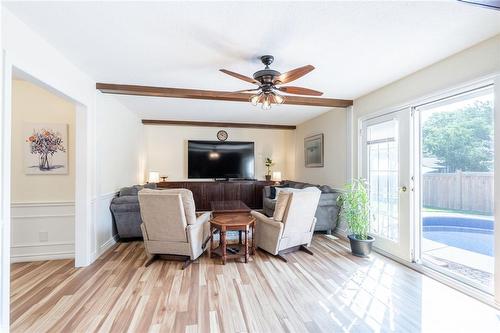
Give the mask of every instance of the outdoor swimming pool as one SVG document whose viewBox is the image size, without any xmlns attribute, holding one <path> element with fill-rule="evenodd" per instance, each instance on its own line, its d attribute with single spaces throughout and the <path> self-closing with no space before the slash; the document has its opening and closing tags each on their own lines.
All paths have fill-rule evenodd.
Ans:
<svg viewBox="0 0 500 333">
<path fill-rule="evenodd" d="M 474 215 L 468 216 L 464 214 L 459 214 L 441 215 L 433 213 L 423 217 L 423 237 L 430 240 L 466 250 L 490 256 L 493 256 L 493 248 L 494 244 L 493 233 L 493 218 Z"/>
</svg>

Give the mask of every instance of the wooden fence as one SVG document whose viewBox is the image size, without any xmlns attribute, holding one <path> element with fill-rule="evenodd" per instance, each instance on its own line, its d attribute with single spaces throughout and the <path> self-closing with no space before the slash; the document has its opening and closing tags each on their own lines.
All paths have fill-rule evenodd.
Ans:
<svg viewBox="0 0 500 333">
<path fill-rule="evenodd" d="M 428 207 L 445 209 L 466 210 L 488 213 L 493 213 L 493 172 L 457 172 L 455 173 L 427 173 L 423 175 L 422 198 L 424 207 Z"/>
</svg>

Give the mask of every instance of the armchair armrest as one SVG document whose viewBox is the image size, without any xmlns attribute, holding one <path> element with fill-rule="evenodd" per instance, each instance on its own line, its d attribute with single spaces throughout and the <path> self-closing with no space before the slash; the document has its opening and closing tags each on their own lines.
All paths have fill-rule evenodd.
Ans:
<svg viewBox="0 0 500 333">
<path fill-rule="evenodd" d="M 209 221 L 211 217 L 211 212 L 205 212 L 203 213 L 196 213 L 197 216 L 196 221 L 194 224 L 188 225 L 188 229 L 190 227 L 194 227 L 199 226 Z"/>
<path fill-rule="evenodd" d="M 272 218 L 268 217 L 261 213 L 255 211 L 251 211 L 251 215 L 255 217 L 258 221 L 264 223 L 269 226 L 275 228 L 280 229 L 283 227 L 283 223 L 281 222 L 274 221 Z"/>
<path fill-rule="evenodd" d="M 271 192 L 270 186 L 264 186 L 263 191 L 263 197 L 266 198 L 270 198 Z"/>
</svg>

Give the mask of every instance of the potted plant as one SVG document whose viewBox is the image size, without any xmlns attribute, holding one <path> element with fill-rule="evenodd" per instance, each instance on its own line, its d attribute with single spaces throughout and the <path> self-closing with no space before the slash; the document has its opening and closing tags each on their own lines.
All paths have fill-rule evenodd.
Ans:
<svg viewBox="0 0 500 333">
<path fill-rule="evenodd" d="M 345 186 L 345 191 L 337 199 L 341 209 L 341 216 L 346 220 L 348 228 L 350 232 L 348 236 L 350 243 L 352 254 L 361 257 L 367 257 L 371 252 L 374 238 L 368 234 L 369 230 L 369 200 L 366 181 L 362 179 L 353 179 L 353 181 Z"/>
<path fill-rule="evenodd" d="M 265 160 L 265 165 L 267 168 L 267 174 L 265 176 L 266 181 L 270 181 L 271 179 L 271 166 L 274 165 L 274 164 L 271 158 L 267 157 Z"/>
</svg>

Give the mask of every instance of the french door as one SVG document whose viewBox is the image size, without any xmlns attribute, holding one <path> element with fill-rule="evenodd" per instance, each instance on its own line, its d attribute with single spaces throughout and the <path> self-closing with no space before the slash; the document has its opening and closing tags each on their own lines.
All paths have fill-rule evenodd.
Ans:
<svg viewBox="0 0 500 333">
<path fill-rule="evenodd" d="M 374 246 L 383 251 L 407 261 L 412 261 L 412 229 L 410 225 L 410 195 L 411 191 L 410 184 L 411 149 L 410 140 L 410 109 L 403 109 L 398 111 L 372 118 L 363 121 L 361 129 L 362 144 L 361 155 L 362 177 L 367 181 L 370 201 L 370 232 L 375 238 Z"/>
</svg>

